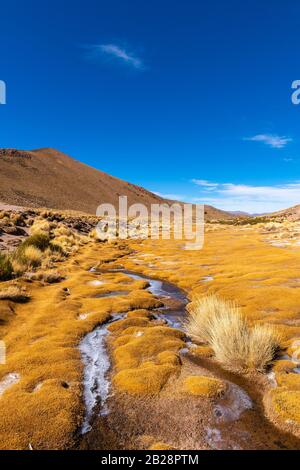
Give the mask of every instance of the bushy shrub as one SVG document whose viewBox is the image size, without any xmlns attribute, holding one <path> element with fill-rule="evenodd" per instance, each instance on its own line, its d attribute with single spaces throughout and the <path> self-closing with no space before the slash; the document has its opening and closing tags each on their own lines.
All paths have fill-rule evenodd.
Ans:
<svg viewBox="0 0 300 470">
<path fill-rule="evenodd" d="M 5 254 L 0 253 L 0 281 L 5 281 L 11 279 L 13 275 L 13 267 L 9 256 Z"/>
<path fill-rule="evenodd" d="M 37 219 L 36 219 L 32 225 L 30 229 L 30 234 L 31 236 L 39 234 L 44 234 L 48 235 L 50 233 L 51 227 L 50 223 L 46 220 L 42 219 L 43 220 Z"/>
<path fill-rule="evenodd" d="M 12 263 L 14 270 L 16 274 L 21 274 L 25 272 L 29 267 L 37 267 L 41 264 L 43 257 L 43 253 L 49 248 L 50 244 L 50 239 L 48 235 L 43 233 L 38 233 L 29 237 L 21 243 L 17 249 L 12 256 Z"/>
<path fill-rule="evenodd" d="M 27 246 L 23 251 L 23 257 L 26 264 L 31 267 L 37 267 L 41 265 L 43 257 L 43 252 L 39 249 L 32 245 L 31 246 Z"/>
<path fill-rule="evenodd" d="M 193 338 L 200 342 L 206 343 L 213 349 L 216 359 L 230 369 L 237 370 L 254 370 L 263 371 L 270 364 L 274 357 L 279 346 L 280 338 L 273 327 L 266 325 L 260 325 L 250 326 L 238 307 L 234 302 L 226 301 L 214 296 L 210 296 L 202 298 L 197 296 L 188 307 L 189 315 L 185 327 L 187 333 Z"/>
<path fill-rule="evenodd" d="M 20 246 L 18 247 L 18 251 L 22 251 L 23 250 L 29 246 L 35 246 L 33 247 L 40 249 L 38 250 L 44 251 L 48 248 L 50 244 L 50 240 L 49 235 L 48 235 L 44 233 L 39 233 L 32 235 L 22 242 Z"/>
</svg>

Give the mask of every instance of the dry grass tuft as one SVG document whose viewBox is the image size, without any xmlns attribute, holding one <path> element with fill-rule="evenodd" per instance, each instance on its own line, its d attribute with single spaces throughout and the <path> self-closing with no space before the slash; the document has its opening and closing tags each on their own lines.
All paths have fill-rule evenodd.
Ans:
<svg viewBox="0 0 300 470">
<path fill-rule="evenodd" d="M 263 324 L 256 324 L 251 328 L 249 336 L 249 353 L 248 364 L 251 369 L 256 369 L 260 371 L 265 370 L 267 366 L 271 363 L 279 349 L 281 340 L 278 332 L 271 325 Z"/>
<path fill-rule="evenodd" d="M 14 273 L 17 276 L 24 274 L 29 269 L 36 268 L 42 265 L 45 269 L 53 261 L 58 261 L 65 258 L 65 256 L 61 248 L 50 240 L 48 235 L 40 232 L 32 235 L 22 242 L 16 250 L 11 256 L 11 261 Z"/>
<path fill-rule="evenodd" d="M 13 268 L 10 257 L 8 255 L 0 253 L 0 281 L 10 280 L 13 274 Z"/>
<path fill-rule="evenodd" d="M 36 219 L 30 229 L 30 235 L 34 236 L 32 235 L 46 234 L 46 235 L 50 233 L 51 227 L 50 223 L 47 220 L 43 219 Z"/>
<path fill-rule="evenodd" d="M 186 332 L 192 337 L 202 343 L 206 343 L 213 349 L 216 359 L 229 369 L 238 370 L 253 370 L 264 371 L 273 359 L 279 347 L 280 338 L 273 327 L 266 325 L 257 325 L 250 327 L 245 317 L 242 315 L 240 310 L 234 302 L 224 300 L 213 295 L 201 298 L 197 296 L 189 306 L 189 317 L 185 326 Z"/>
<path fill-rule="evenodd" d="M 26 272 L 27 268 L 27 265 L 23 262 L 25 261 L 20 260 L 20 258 L 14 257 L 12 257 L 11 261 L 13 269 L 14 274 L 17 276 L 19 276 Z"/>
<path fill-rule="evenodd" d="M 35 267 L 37 267 L 41 265 L 43 259 L 43 255 L 42 251 L 34 246 L 29 246 L 24 249 L 23 256 L 25 261 L 26 260 L 28 266 Z"/>
<path fill-rule="evenodd" d="M 26 273 L 23 278 L 29 281 L 40 281 L 44 283 L 52 284 L 54 283 L 58 283 L 64 280 L 65 276 L 60 273 L 56 271 L 44 271 L 42 270 L 37 272 L 32 272 Z"/>
<path fill-rule="evenodd" d="M 18 286 L 9 286 L 2 289 L 0 289 L 0 300 L 8 300 L 22 303 L 27 302 L 30 298 L 29 294 Z"/>
<path fill-rule="evenodd" d="M 18 249 L 20 251 L 24 250 L 26 247 L 33 246 L 37 248 L 42 251 L 44 251 L 48 248 L 50 243 L 50 239 L 48 235 L 45 233 L 40 233 L 42 232 L 32 235 L 22 242 Z"/>
</svg>

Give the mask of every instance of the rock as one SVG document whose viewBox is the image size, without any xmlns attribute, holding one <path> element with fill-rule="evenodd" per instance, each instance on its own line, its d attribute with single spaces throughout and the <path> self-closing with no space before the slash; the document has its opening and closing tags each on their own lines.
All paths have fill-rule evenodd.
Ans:
<svg viewBox="0 0 300 470">
<path fill-rule="evenodd" d="M 0 148 L 0 157 L 8 157 L 13 158 L 11 157 L 27 158 L 31 158 L 31 154 L 25 151 L 20 151 L 16 149 Z"/>
<path fill-rule="evenodd" d="M 26 231 L 21 228 L 17 226 L 8 226 L 3 228 L 4 233 L 15 236 L 25 236 L 27 235 Z"/>
</svg>

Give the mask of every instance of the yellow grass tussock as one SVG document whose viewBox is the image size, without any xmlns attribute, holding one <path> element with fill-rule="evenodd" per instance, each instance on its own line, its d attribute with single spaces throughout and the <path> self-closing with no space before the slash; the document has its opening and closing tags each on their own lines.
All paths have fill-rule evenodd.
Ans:
<svg viewBox="0 0 300 470">
<path fill-rule="evenodd" d="M 53 226 L 53 222 L 50 224 L 47 220 L 43 219 L 38 219 L 38 218 L 34 220 L 34 222 L 30 228 L 30 235 L 33 235 L 43 233 L 49 234 L 51 229 Z"/>
<path fill-rule="evenodd" d="M 257 325 L 250 327 L 248 322 L 238 307 L 234 302 L 221 299 L 216 296 L 212 295 L 205 297 L 195 296 L 192 303 L 189 306 L 189 316 L 185 326 L 188 334 L 193 338 L 201 342 L 206 343 L 213 349 L 216 359 L 228 368 L 236 370 L 254 370 L 263 371 L 272 361 L 279 346 L 279 339 L 278 335 L 273 327 L 266 325 Z"/>
<path fill-rule="evenodd" d="M 35 247 L 36 246 L 29 246 L 24 249 L 23 256 L 24 262 L 26 262 L 28 266 L 33 267 L 37 267 L 41 265 L 43 258 L 43 253 L 40 249 Z"/>
<path fill-rule="evenodd" d="M 300 409 L 299 405 L 300 401 L 300 390 L 298 389 L 296 390 L 285 387 L 278 387 L 270 392 L 268 399 L 271 410 L 271 415 L 275 417 L 276 420 L 287 425 L 297 426 L 298 430 L 300 426 Z"/>
<path fill-rule="evenodd" d="M 113 381 L 114 386 L 121 391 L 123 391 L 131 394 L 146 395 L 151 395 L 159 393 L 172 374 L 176 373 L 178 369 L 174 366 L 165 364 L 163 365 L 159 365 L 149 362 L 148 362 L 140 367 L 136 368 L 122 370 L 114 376 Z"/>
<path fill-rule="evenodd" d="M 227 387 L 226 383 L 220 380 L 211 377 L 203 376 L 188 376 L 184 381 L 183 385 L 183 389 L 187 394 L 209 398 L 214 398 L 219 397 L 225 393 Z"/>
<path fill-rule="evenodd" d="M 21 287 L 14 285 L 6 286 L 4 287 L 3 288 L 1 284 L 0 291 L 0 300 L 10 300 L 14 302 L 24 302 L 30 299 L 30 295 L 23 289 Z"/>
</svg>

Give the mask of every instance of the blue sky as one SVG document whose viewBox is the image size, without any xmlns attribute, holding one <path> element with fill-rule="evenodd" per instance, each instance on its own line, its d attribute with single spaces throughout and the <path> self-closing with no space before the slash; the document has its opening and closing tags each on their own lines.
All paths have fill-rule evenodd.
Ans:
<svg viewBox="0 0 300 470">
<path fill-rule="evenodd" d="M 300 203 L 300 107 L 291 103 L 292 82 L 300 78 L 299 46 L 300 32 L 300 3 L 295 1 L 259 0 L 172 1 L 164 0 L 147 2 L 131 1 L 74 0 L 43 2 L 32 0 L 12 0 L 1 5 L 0 78 L 7 84 L 7 104 L 0 106 L 1 146 L 28 149 L 43 147 L 55 147 L 92 166 L 162 194 L 188 201 L 208 203 L 224 209 L 265 212 Z"/>
</svg>

